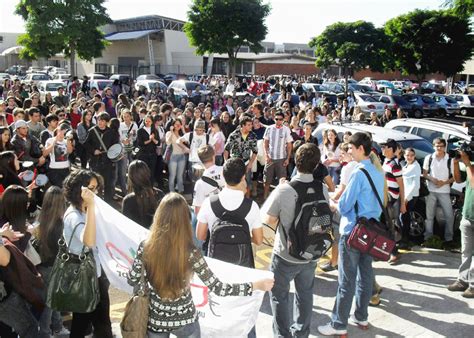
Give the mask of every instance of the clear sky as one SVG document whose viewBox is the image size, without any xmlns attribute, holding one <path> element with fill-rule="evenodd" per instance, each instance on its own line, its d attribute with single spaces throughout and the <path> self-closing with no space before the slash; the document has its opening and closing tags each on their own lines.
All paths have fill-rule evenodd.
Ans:
<svg viewBox="0 0 474 338">
<path fill-rule="evenodd" d="M 265 40 L 280 43 L 286 42 L 303 43 L 308 43 L 311 38 L 321 33 L 326 26 L 338 21 L 348 22 L 362 20 L 373 22 L 376 26 L 380 26 L 389 19 L 396 16 L 413 10 L 417 8 L 424 9 L 439 9 L 444 0 L 263 0 L 271 4 L 272 10 L 267 20 L 268 34 Z M 186 14 L 191 0 L 107 0 L 106 5 L 111 19 L 120 19 L 153 14 L 182 20 L 186 20 Z M 24 23 L 21 17 L 13 14 L 15 6 L 19 0 L 0 0 L 0 32 L 24 32 Z"/>
</svg>

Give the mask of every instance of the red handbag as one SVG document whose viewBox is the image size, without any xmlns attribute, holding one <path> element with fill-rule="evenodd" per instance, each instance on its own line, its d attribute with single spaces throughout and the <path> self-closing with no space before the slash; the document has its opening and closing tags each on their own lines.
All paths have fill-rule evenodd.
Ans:
<svg viewBox="0 0 474 338">
<path fill-rule="evenodd" d="M 357 223 L 351 232 L 346 244 L 351 248 L 358 250 L 362 253 L 366 253 L 378 260 L 388 261 L 396 243 L 393 239 L 388 227 L 381 222 L 373 218 L 369 219 L 363 217 L 357 218 Z M 361 168 L 361 170 L 367 177 L 371 186 L 384 213 L 386 223 L 389 219 L 386 209 L 383 205 L 372 180 L 365 169 Z"/>
</svg>

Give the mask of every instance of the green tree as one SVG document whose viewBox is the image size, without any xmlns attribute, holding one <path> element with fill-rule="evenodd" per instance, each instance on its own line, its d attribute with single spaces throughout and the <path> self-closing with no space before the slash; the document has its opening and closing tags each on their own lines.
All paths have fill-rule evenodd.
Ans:
<svg viewBox="0 0 474 338">
<path fill-rule="evenodd" d="M 312 39 L 309 44 L 315 50 L 316 66 L 325 68 L 335 64 L 342 67 L 345 78 L 345 93 L 347 96 L 348 86 L 348 76 L 350 70 L 356 70 L 368 67 L 375 71 L 382 71 L 384 68 L 384 58 L 386 47 L 385 40 L 385 36 L 382 30 L 375 28 L 372 23 L 363 21 L 357 21 L 348 23 L 338 22 L 327 27 L 322 34 Z"/>
<path fill-rule="evenodd" d="M 474 0 L 446 0 L 443 6 L 446 7 L 453 9 L 454 12 L 458 15 L 460 15 L 468 17 L 472 16 L 474 13 Z"/>
<path fill-rule="evenodd" d="M 26 33 L 18 37 L 18 43 L 25 47 L 21 53 L 21 57 L 28 59 L 36 59 L 40 57 L 50 57 L 58 53 L 63 53 L 70 58 L 70 74 L 75 76 L 75 58 L 76 54 L 82 59 L 89 61 L 96 57 L 100 57 L 106 45 L 103 32 L 99 30 L 99 27 L 111 21 L 103 4 L 106 0 L 20 0 L 15 12 L 26 21 Z"/>
<path fill-rule="evenodd" d="M 430 11 L 426 10 L 415 10 L 415 11 L 396 17 L 388 21 L 384 26 L 385 32 L 391 41 L 391 49 L 394 60 L 394 69 L 398 69 L 405 74 L 415 74 L 420 82 L 426 74 L 439 72 L 451 77 L 463 69 L 463 64 L 471 58 L 474 46 L 474 42 L 469 22 L 469 18 L 457 15 L 451 10 Z"/>
<path fill-rule="evenodd" d="M 229 58 L 228 76 L 234 77 L 235 73 L 235 67 L 237 54 L 241 46 L 248 46 L 252 52 L 257 53 L 263 50 L 261 43 L 267 34 L 267 28 L 264 22 L 270 11 L 270 6 L 267 4 L 263 4 L 262 0 L 193 0 L 188 15 L 188 21 L 185 25 L 184 29 L 189 39 L 192 46 L 196 47 L 197 54 L 202 55 L 209 53 L 216 53 L 227 54 Z"/>
</svg>

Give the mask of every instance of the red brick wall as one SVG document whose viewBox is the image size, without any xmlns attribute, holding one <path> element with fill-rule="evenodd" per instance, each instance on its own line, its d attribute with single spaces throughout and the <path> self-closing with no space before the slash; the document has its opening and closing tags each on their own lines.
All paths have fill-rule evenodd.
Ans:
<svg viewBox="0 0 474 338">
<path fill-rule="evenodd" d="M 255 74 L 260 75 L 264 75 L 266 76 L 280 74 L 302 74 L 306 75 L 317 74 L 319 73 L 319 69 L 313 64 L 287 64 L 265 63 L 255 63 Z"/>
<path fill-rule="evenodd" d="M 384 72 L 386 73 L 373 72 L 369 69 L 365 69 L 354 73 L 354 79 L 358 81 L 362 80 L 365 77 L 370 77 L 376 80 L 392 80 L 399 79 L 397 80 L 406 79 L 416 80 L 416 75 L 402 75 L 399 71 L 393 72 Z M 430 74 L 426 75 L 425 80 L 431 80 L 433 79 L 438 80 L 446 80 L 446 76 L 442 74 L 436 73 L 438 74 Z"/>
</svg>

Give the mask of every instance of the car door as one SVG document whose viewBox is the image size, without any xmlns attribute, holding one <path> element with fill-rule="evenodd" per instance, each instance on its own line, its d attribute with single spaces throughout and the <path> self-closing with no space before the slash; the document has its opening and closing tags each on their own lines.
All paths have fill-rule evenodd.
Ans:
<svg viewBox="0 0 474 338">
<path fill-rule="evenodd" d="M 419 127 L 417 127 L 415 133 L 417 135 L 427 140 L 428 142 L 433 143 L 433 140 L 436 138 L 443 138 L 443 133 L 441 132 L 425 128 Z"/>
</svg>

